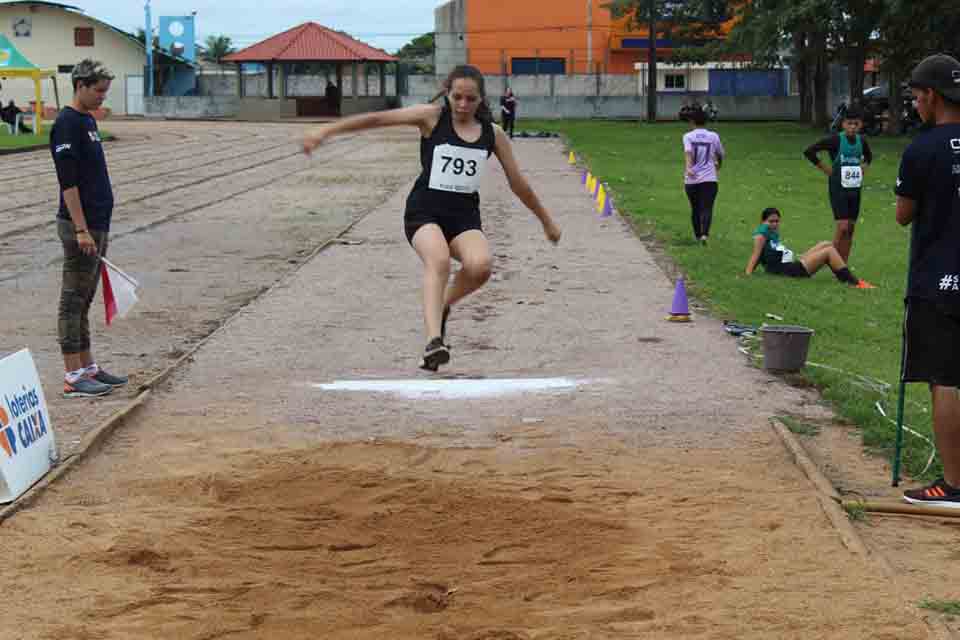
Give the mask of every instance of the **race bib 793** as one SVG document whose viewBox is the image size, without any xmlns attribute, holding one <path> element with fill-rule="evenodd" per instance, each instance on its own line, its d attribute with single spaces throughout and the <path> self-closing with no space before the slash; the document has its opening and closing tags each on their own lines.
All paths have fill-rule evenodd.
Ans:
<svg viewBox="0 0 960 640">
<path fill-rule="evenodd" d="M 435 147 L 432 162 L 429 185 L 429 189 L 468 194 L 479 192 L 483 171 L 487 161 L 488 155 L 486 150 L 444 144 Z"/>
</svg>

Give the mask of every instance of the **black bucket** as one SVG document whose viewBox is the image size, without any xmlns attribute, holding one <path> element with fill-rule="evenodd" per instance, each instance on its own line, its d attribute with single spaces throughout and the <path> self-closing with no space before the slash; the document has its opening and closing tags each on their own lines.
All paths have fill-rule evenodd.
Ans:
<svg viewBox="0 0 960 640">
<path fill-rule="evenodd" d="M 796 372 L 805 367 L 811 339 L 814 334 L 813 330 L 805 327 L 784 325 L 767 325 L 760 328 L 763 343 L 764 369 L 770 371 Z"/>
</svg>

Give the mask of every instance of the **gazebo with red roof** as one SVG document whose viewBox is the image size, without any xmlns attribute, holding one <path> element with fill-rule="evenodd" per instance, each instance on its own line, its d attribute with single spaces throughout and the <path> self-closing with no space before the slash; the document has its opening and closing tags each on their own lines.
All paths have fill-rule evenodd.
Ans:
<svg viewBox="0 0 960 640">
<path fill-rule="evenodd" d="M 296 115 L 342 115 L 387 108 L 386 81 L 386 65 L 397 60 L 383 50 L 372 47 L 345 34 L 312 22 L 307 22 L 225 57 L 224 61 L 238 64 L 238 93 L 241 98 L 245 97 L 243 65 L 255 63 L 266 66 L 267 100 L 278 98 L 283 102 L 296 101 Z M 336 94 L 305 95 L 289 96 L 288 80 L 297 69 L 315 69 L 317 65 L 330 65 L 336 67 Z M 364 65 L 364 78 L 371 63 L 379 67 L 380 88 L 378 96 L 362 96 L 358 93 L 360 65 Z M 342 96 L 343 67 L 348 64 L 352 69 L 351 96 Z M 279 71 L 276 92 L 274 85 L 275 69 Z"/>
</svg>

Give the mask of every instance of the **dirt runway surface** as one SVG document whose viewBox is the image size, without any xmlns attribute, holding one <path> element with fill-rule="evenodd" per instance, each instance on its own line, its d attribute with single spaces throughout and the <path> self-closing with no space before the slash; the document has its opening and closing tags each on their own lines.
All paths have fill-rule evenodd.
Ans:
<svg viewBox="0 0 960 640">
<path fill-rule="evenodd" d="M 788 387 L 747 365 L 716 320 L 700 317 L 692 326 L 665 323 L 673 288 L 651 256 L 618 218 L 599 220 L 558 142 L 520 141 L 516 150 L 532 182 L 566 233 L 560 247 L 549 247 L 534 219 L 508 192 L 502 172 L 490 171 L 483 194 L 485 227 L 495 252 L 494 279 L 455 311 L 449 322 L 454 361 L 437 376 L 415 369 L 424 341 L 419 308 L 419 266 L 401 232 L 400 215 L 416 152 L 416 136 L 400 133 L 331 145 L 314 162 L 270 187 L 236 196 L 158 226 L 190 224 L 151 252 L 139 219 L 118 224 L 117 262 L 144 260 L 143 277 L 167 295 L 134 314 L 110 340 L 117 353 L 133 353 L 142 344 L 190 344 L 162 321 L 149 313 L 181 311 L 180 327 L 224 317 L 226 292 L 265 286 L 285 270 L 279 257 L 258 270 L 250 255 L 290 255 L 289 226 L 314 209 L 321 219 L 370 212 L 349 234 L 244 308 L 103 449 L 0 530 L 8 554 L 0 588 L 28 605 L 8 608 L 0 638 L 426 638 L 438 640 L 514 640 L 618 638 L 752 638 L 919 639 L 929 634 L 876 567 L 850 554 L 822 512 L 813 491 L 768 426 L 769 417 L 784 410 L 821 419 L 830 415 L 813 393 Z M 170 259 L 179 250 L 193 287 L 171 287 Z M 231 243 L 229 267 L 252 283 L 216 285 L 226 248 Z M 27 274 L 50 296 L 53 276 L 38 269 Z M 323 233 L 304 222 L 304 249 Z M 185 255 L 202 229 L 202 254 Z M 71 420 L 64 403 L 55 403 L 62 424 Z M 350 158 L 325 165 L 324 153 Z"/>
<path fill-rule="evenodd" d="M 391 134 L 351 146 L 343 139 L 310 161 L 298 151 L 297 140 L 307 125 L 119 122 L 106 125 L 120 140 L 105 145 L 116 199 L 109 254 L 113 262 L 139 279 L 143 289 L 136 314 L 106 330 L 99 293 L 91 313 L 95 358 L 109 370 L 132 375 L 131 391 L 111 395 L 106 401 L 62 401 L 62 363 L 56 335 L 62 252 L 55 225 L 58 190 L 49 151 L 0 157 L 0 291 L 6 302 L 0 318 L 0 354 L 31 348 L 57 421 L 62 456 L 70 456 L 88 430 L 129 401 L 137 386 L 168 366 L 247 303 L 303 262 L 318 246 L 408 182 L 417 169 L 418 157 L 407 136 Z"/>
</svg>

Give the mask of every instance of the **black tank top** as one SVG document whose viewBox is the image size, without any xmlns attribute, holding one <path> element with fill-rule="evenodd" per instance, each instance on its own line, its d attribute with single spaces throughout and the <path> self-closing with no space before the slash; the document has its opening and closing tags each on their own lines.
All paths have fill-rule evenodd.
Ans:
<svg viewBox="0 0 960 640">
<path fill-rule="evenodd" d="M 474 212 L 479 210 L 479 185 L 488 160 L 495 146 L 495 134 L 492 122 L 481 122 L 482 133 L 476 142 L 466 142 L 458 136 L 453 126 L 452 114 L 448 100 L 444 97 L 444 105 L 438 122 L 428 138 L 421 138 L 421 158 L 422 172 L 407 199 L 406 211 L 441 213 Z"/>
</svg>

